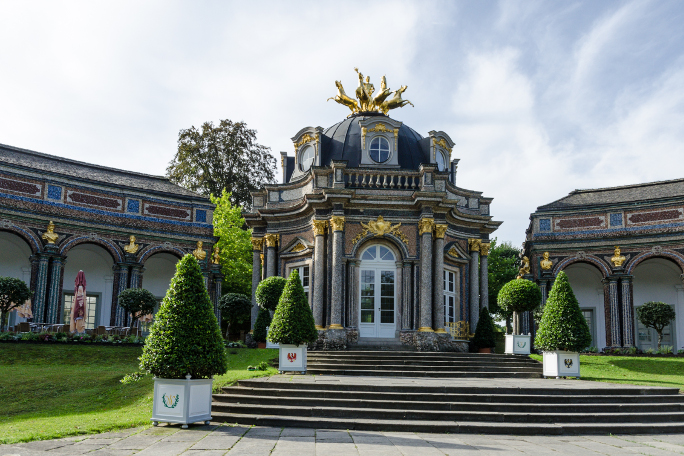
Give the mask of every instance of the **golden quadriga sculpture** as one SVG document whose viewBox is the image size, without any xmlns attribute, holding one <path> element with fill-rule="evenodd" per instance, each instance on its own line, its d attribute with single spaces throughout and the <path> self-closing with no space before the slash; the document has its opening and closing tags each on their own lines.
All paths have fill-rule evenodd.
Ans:
<svg viewBox="0 0 684 456">
<path fill-rule="evenodd" d="M 364 78 L 363 74 L 355 67 L 358 77 L 358 86 L 355 92 L 356 99 L 350 97 L 346 94 L 341 81 L 335 81 L 339 93 L 334 97 L 329 98 L 349 108 L 351 111 L 350 115 L 365 112 L 380 112 L 386 115 L 390 110 L 402 107 L 408 104 L 415 106 L 408 100 L 402 99 L 402 95 L 408 87 L 405 85 L 394 91 L 388 88 L 385 76 L 381 77 L 381 89 L 378 93 L 374 95 L 375 90 L 374 85 L 370 83 L 370 76 Z"/>
</svg>

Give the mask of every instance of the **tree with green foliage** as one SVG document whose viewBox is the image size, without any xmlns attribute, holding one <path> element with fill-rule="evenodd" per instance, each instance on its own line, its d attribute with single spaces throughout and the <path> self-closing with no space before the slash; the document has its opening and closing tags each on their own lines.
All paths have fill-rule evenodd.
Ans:
<svg viewBox="0 0 684 456">
<path fill-rule="evenodd" d="M 27 285 L 20 279 L 8 277 L 0 277 L 0 331 L 4 330 L 6 326 L 9 313 L 13 309 L 21 307 L 25 302 L 27 300 L 31 298 L 32 294 Z"/>
<path fill-rule="evenodd" d="M 270 311 L 275 311 L 282 295 L 288 279 L 278 276 L 272 276 L 260 282 L 255 293 L 256 301 L 259 306 Z"/>
<path fill-rule="evenodd" d="M 588 325 L 580 309 L 579 304 L 570 285 L 567 275 L 562 270 L 556 278 L 544 307 L 542 317 L 535 338 L 535 347 L 544 351 L 555 351 L 559 350 L 573 352 L 580 352 L 590 345 L 592 339 Z"/>
<path fill-rule="evenodd" d="M 295 269 L 290 275 L 275 312 L 269 331 L 268 340 L 274 343 L 297 345 L 315 342 L 319 336 L 316 328 L 313 315 L 308 303 L 305 292 L 301 283 L 298 271 Z"/>
<path fill-rule="evenodd" d="M 671 323 L 675 318 L 675 312 L 671 305 L 661 302 L 655 302 L 651 301 L 644 304 L 636 309 L 637 317 L 644 326 L 655 329 L 658 335 L 658 350 L 661 349 L 662 334 L 665 327 Z"/>
<path fill-rule="evenodd" d="M 520 263 L 519 250 L 514 247 L 510 242 L 506 242 L 499 244 L 496 238 L 491 241 L 491 244 L 488 259 L 488 305 L 492 314 L 496 315 L 499 320 L 506 320 L 508 327 L 513 313 L 504 311 L 498 306 L 497 300 L 498 294 L 503 285 L 516 278 L 520 267 Z"/>
<path fill-rule="evenodd" d="M 520 330 L 520 320 L 522 312 L 531 311 L 540 305 L 542 296 L 541 291 L 537 284 L 529 280 L 523 279 L 514 279 L 505 284 L 498 293 L 497 300 L 498 305 L 502 310 L 513 314 L 514 322 L 514 334 L 519 334 Z"/>
<path fill-rule="evenodd" d="M 482 348 L 494 348 L 496 344 L 495 337 L 495 330 L 494 323 L 487 307 L 483 307 L 480 312 L 479 319 L 476 328 L 474 337 L 472 341 L 474 346 L 479 349 Z"/>
<path fill-rule="evenodd" d="M 172 182 L 205 196 L 222 194 L 223 189 L 228 190 L 231 203 L 247 208 L 251 207 L 251 192 L 262 189 L 265 184 L 275 183 L 275 173 L 276 161 L 270 152 L 270 148 L 260 145 L 256 141 L 256 131 L 249 129 L 245 122 L 234 122 L 225 118 L 216 126 L 211 122 L 205 122 L 200 129 L 193 127 L 179 131 L 177 152 L 167 168 L 167 176 Z"/>
<path fill-rule="evenodd" d="M 131 315 L 130 322 L 130 330 L 132 334 L 136 320 L 145 315 L 152 314 L 158 302 L 156 297 L 149 291 L 145 289 L 131 288 L 123 291 L 119 294 L 118 301 L 118 305 L 127 311 Z"/>
<path fill-rule="evenodd" d="M 211 202 L 216 205 L 213 215 L 212 223 L 214 227 L 214 235 L 219 238 L 218 244 L 220 256 L 221 271 L 224 276 L 222 287 L 223 292 L 239 293 L 247 295 L 251 295 L 252 258 L 251 231 L 243 229 L 245 222 L 241 212 L 241 206 L 231 204 L 231 194 L 224 189 L 219 197 L 211 195 Z"/>
<path fill-rule="evenodd" d="M 272 319 L 269 311 L 263 308 L 259 308 L 253 331 L 253 337 L 254 341 L 261 343 L 265 343 L 268 333 L 268 327 L 270 326 Z"/>
<path fill-rule="evenodd" d="M 221 310 L 222 317 L 227 321 L 228 325 L 226 333 L 226 337 L 228 337 L 231 327 L 244 324 L 250 320 L 251 308 L 251 299 L 246 294 L 232 293 L 226 293 L 219 299 L 219 307 Z"/>
<path fill-rule="evenodd" d="M 157 377 L 171 379 L 183 379 L 188 373 L 194 378 L 206 378 L 226 372 L 228 367 L 221 332 L 205 283 L 199 263 L 192 254 L 187 254 L 177 264 L 176 271 L 166 295 L 162 302 L 144 346 L 140 366 Z"/>
</svg>

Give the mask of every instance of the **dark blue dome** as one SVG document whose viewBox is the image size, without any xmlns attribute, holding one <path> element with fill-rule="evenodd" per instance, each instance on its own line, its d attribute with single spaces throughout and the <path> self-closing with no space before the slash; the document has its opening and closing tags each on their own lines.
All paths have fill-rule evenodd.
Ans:
<svg viewBox="0 0 684 456">
<path fill-rule="evenodd" d="M 359 167 L 362 152 L 361 141 L 361 128 L 358 121 L 371 118 L 370 116 L 356 115 L 334 125 L 325 130 L 323 134 L 321 161 L 320 166 L 330 166 L 333 160 L 339 161 L 343 160 L 348 162 L 347 167 L 352 168 Z M 417 170 L 420 164 L 429 162 L 428 153 L 423 147 L 428 145 L 428 141 L 422 141 L 423 137 L 411 128 L 402 124 L 399 130 L 398 139 L 398 162 L 401 169 Z"/>
</svg>

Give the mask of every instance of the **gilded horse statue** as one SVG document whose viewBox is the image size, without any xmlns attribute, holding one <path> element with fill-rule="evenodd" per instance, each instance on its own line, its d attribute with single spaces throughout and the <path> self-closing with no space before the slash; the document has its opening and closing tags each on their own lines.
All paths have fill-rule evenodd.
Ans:
<svg viewBox="0 0 684 456">
<path fill-rule="evenodd" d="M 373 103 L 376 107 L 380 107 L 387 97 L 391 94 L 391 90 L 387 87 L 386 78 L 384 75 L 381 79 L 381 88 L 380 92 L 373 97 Z"/>
<path fill-rule="evenodd" d="M 380 109 L 386 116 L 389 110 L 399 108 L 409 104 L 413 107 L 416 107 L 408 100 L 403 100 L 401 97 L 402 93 L 407 89 L 407 86 L 401 86 L 399 90 L 394 91 L 394 96 L 390 99 L 385 101 L 381 104 Z"/>
<path fill-rule="evenodd" d="M 359 82 L 356 91 L 356 96 L 359 101 L 359 107 L 360 111 L 368 111 L 371 100 L 371 94 L 367 92 L 369 88 L 372 88 L 372 84 L 369 84 L 369 79 L 368 77 L 365 84 L 363 74 L 359 72 L 358 68 L 354 68 L 358 75 Z"/>
<path fill-rule="evenodd" d="M 334 81 L 338 89 L 338 93 L 337 96 L 328 98 L 328 100 L 332 99 L 338 103 L 348 107 L 352 111 L 352 115 L 353 114 L 359 111 L 359 106 L 356 100 L 353 99 L 346 95 L 341 81 Z"/>
</svg>

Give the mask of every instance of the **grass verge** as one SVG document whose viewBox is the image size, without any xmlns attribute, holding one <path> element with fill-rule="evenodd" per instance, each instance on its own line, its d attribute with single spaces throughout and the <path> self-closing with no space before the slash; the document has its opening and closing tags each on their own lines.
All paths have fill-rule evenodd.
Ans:
<svg viewBox="0 0 684 456">
<path fill-rule="evenodd" d="M 0 344 L 0 402 L 2 409 L 0 416 L 0 444 L 59 438 L 83 434 L 89 434 L 150 424 L 152 405 L 153 379 L 148 375 L 136 382 L 125 385 L 119 382 L 124 375 L 138 370 L 141 347 L 116 347 L 27 344 Z M 278 357 L 276 350 L 227 349 L 229 369 L 227 373 L 215 378 L 214 388 L 232 384 L 241 379 L 276 374 L 276 369 L 270 367 L 265 371 L 248 371 L 246 367 Z"/>
<path fill-rule="evenodd" d="M 580 355 L 580 366 L 581 380 L 595 381 L 680 388 L 680 392 L 684 392 L 684 358 L 653 357 L 603 356 Z M 542 361 L 542 355 L 530 355 L 535 360 Z"/>
</svg>

